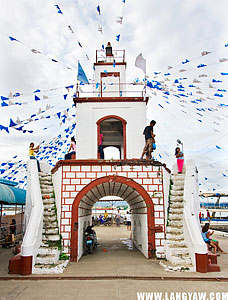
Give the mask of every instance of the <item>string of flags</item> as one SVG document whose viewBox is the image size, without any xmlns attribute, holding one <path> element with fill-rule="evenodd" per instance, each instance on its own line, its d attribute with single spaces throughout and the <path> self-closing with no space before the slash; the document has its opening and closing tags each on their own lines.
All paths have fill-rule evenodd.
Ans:
<svg viewBox="0 0 228 300">
<path fill-rule="evenodd" d="M 70 25 L 69 24 L 69 23 L 65 15 L 59 5 L 60 4 L 55 4 L 54 7 L 56 7 L 57 11 L 57 13 L 63 16 L 66 22 L 68 30 L 73 34 L 76 40 L 77 44 L 84 52 L 85 56 L 87 60 L 91 60 L 90 59 L 82 44 L 81 40 L 80 42 L 76 35 L 75 31 L 74 31 L 72 26 Z"/>
<path fill-rule="evenodd" d="M 1 33 L 8 37 L 11 42 L 15 43 L 19 43 L 21 44 L 28 49 L 29 49 L 29 51 L 36 55 L 41 55 L 50 62 L 56 63 L 62 66 L 68 70 L 73 71 L 76 69 L 72 67 L 70 67 L 66 65 L 58 59 L 58 60 L 54 58 L 50 58 L 49 55 L 46 54 L 40 50 L 38 50 L 28 45 L 22 41 L 17 39 L 16 38 L 12 36 L 8 36 L 7 34 L 3 33 Z"/>
<path fill-rule="evenodd" d="M 55 137 L 49 142 L 41 141 L 39 151 L 37 155 L 37 158 L 42 161 L 43 160 L 47 161 L 53 167 L 57 161 L 63 158 L 70 144 L 69 141 L 70 136 L 74 134 L 74 130 L 77 124 L 72 124 L 63 130 L 62 133 Z M 19 157 L 16 154 L 12 159 L 0 164 L 0 173 L 4 179 L 15 181 L 18 181 L 18 187 L 25 188 L 27 184 L 26 182 L 27 176 L 26 174 L 27 162 L 21 160 L 15 161 Z"/>
</svg>

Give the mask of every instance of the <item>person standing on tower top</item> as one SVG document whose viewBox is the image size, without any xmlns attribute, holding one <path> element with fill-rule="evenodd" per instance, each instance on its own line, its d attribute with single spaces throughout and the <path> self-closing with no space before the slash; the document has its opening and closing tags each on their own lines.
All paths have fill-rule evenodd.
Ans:
<svg viewBox="0 0 228 300">
<path fill-rule="evenodd" d="M 155 126 L 156 122 L 157 121 L 153 120 L 150 123 L 150 125 L 145 127 L 143 133 L 145 136 L 145 140 L 146 140 L 144 148 L 140 159 L 142 160 L 144 155 L 148 152 L 148 159 L 152 159 L 152 157 L 151 155 L 153 151 L 153 145 L 155 142 L 155 136 L 153 132 L 153 127 Z"/>
</svg>

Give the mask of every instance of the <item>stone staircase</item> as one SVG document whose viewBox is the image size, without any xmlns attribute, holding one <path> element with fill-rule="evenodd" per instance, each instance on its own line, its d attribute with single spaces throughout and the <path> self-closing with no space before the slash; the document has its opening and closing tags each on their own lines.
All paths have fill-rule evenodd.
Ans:
<svg viewBox="0 0 228 300">
<path fill-rule="evenodd" d="M 67 264 L 70 260 L 59 260 L 60 255 L 61 243 L 61 237 L 59 233 L 59 229 L 58 225 L 54 191 L 52 180 L 52 175 L 47 173 L 39 173 L 40 186 L 42 197 L 44 209 L 43 217 L 43 221 L 42 242 L 38 251 L 38 254 L 36 258 L 35 263 L 33 270 L 33 274 L 45 274 L 62 273 Z"/>
<path fill-rule="evenodd" d="M 170 201 L 168 211 L 168 224 L 166 230 L 166 250 L 167 258 L 173 265 L 178 266 L 177 270 L 185 269 L 186 270 L 191 270 L 193 266 L 189 253 L 189 251 L 184 239 L 183 228 L 183 213 L 184 201 L 183 197 L 184 193 L 184 184 L 185 174 L 183 173 L 181 174 L 176 174 L 172 175 L 171 180 Z"/>
</svg>

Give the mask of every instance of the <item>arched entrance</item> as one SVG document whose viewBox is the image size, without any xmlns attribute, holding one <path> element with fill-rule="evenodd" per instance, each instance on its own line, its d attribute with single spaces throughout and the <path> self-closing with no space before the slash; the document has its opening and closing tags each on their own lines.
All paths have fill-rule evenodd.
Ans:
<svg viewBox="0 0 228 300">
<path fill-rule="evenodd" d="M 144 188 L 133 180 L 125 177 L 112 175 L 100 178 L 93 181 L 81 190 L 76 197 L 72 206 L 71 240 L 70 254 L 71 260 L 77 262 L 83 254 L 83 240 L 84 228 L 91 224 L 92 206 L 101 198 L 107 196 L 118 196 L 124 199 L 130 206 L 132 213 L 132 238 L 134 243 L 145 256 L 149 258 L 153 257 L 155 254 L 155 233 L 154 210 L 154 206 L 151 198 Z"/>
<path fill-rule="evenodd" d="M 120 150 L 120 155 L 119 159 L 126 159 L 126 126 L 127 122 L 122 118 L 118 116 L 114 115 L 109 115 L 102 118 L 97 121 L 97 139 L 98 147 L 100 144 L 100 135 L 102 132 L 104 139 L 103 144 L 103 148 L 111 146 L 115 147 Z M 98 159 L 99 157 L 99 152 L 98 154 Z"/>
</svg>

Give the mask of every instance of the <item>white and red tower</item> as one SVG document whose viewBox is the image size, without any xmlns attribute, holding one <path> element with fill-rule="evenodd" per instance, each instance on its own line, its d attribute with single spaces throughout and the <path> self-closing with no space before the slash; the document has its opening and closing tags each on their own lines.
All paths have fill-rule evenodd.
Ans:
<svg viewBox="0 0 228 300">
<path fill-rule="evenodd" d="M 142 133 L 146 123 L 146 105 L 148 99 L 143 97 L 143 92 L 134 92 L 131 86 L 126 84 L 126 73 L 125 50 L 113 51 L 109 42 L 105 51 L 96 51 L 96 63 L 94 63 L 94 79 L 93 92 L 76 93 L 78 97 L 74 99 L 76 106 L 76 119 L 77 127 L 76 131 L 77 151 L 77 159 L 99 159 L 97 150 L 99 142 L 99 136 L 101 132 L 104 137 L 104 148 L 110 146 L 118 148 L 120 152 L 120 159 L 135 158 L 140 156 L 144 143 L 144 139 Z"/>
<path fill-rule="evenodd" d="M 92 206 L 104 196 L 118 196 L 129 204 L 132 214 L 132 234 L 133 242 L 144 255 L 148 258 L 155 256 L 159 258 L 165 257 L 164 243 L 165 237 L 165 202 L 168 203 L 169 173 L 160 162 L 144 161 L 139 160 L 144 143 L 143 129 L 146 125 L 146 107 L 148 99 L 143 93 L 143 89 L 139 92 L 135 91 L 138 86 L 126 83 L 126 63 L 124 50 L 113 51 L 109 42 L 105 51 L 96 51 L 96 57 L 93 90 L 89 84 L 78 88 L 74 102 L 76 106 L 76 138 L 77 144 L 76 159 L 59 161 L 52 171 L 55 190 L 59 223 L 65 251 L 70 254 L 72 261 L 78 261 L 83 253 L 83 234 L 85 227 L 91 223 L 92 217 Z M 119 158 L 115 160 L 100 159 L 98 149 L 101 133 L 104 138 L 103 144 L 104 148 L 111 146 L 119 149 Z"/>
</svg>

